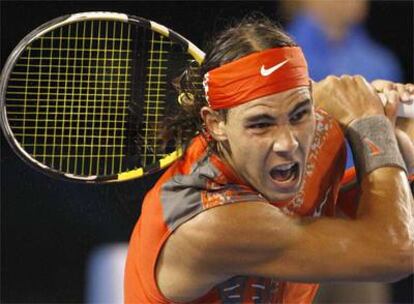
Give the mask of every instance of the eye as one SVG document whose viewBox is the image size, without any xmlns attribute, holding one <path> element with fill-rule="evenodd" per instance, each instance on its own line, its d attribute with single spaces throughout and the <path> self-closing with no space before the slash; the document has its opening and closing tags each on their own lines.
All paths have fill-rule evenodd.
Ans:
<svg viewBox="0 0 414 304">
<path fill-rule="evenodd" d="M 272 124 L 264 122 L 259 122 L 261 123 L 256 123 L 248 125 L 248 128 L 253 129 L 263 129 L 268 127 Z"/>
<path fill-rule="evenodd" d="M 294 123 L 297 123 L 301 121 L 309 114 L 310 110 L 309 109 L 305 109 L 297 112 L 290 117 L 290 121 Z"/>
</svg>

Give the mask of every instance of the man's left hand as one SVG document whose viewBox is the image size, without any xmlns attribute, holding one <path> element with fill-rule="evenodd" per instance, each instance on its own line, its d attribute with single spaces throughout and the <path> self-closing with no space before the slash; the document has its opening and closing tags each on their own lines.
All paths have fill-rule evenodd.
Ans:
<svg viewBox="0 0 414 304">
<path fill-rule="evenodd" d="M 374 80 L 371 84 L 376 91 L 384 96 L 386 100 L 386 103 L 384 109 L 385 114 L 390 120 L 395 127 L 395 132 L 398 142 L 400 150 L 407 166 L 407 168 L 410 173 L 414 173 L 414 119 L 397 117 L 396 114 L 400 103 L 410 104 L 414 104 L 414 84 L 408 84 L 394 83 L 390 81 L 382 80 Z"/>
</svg>

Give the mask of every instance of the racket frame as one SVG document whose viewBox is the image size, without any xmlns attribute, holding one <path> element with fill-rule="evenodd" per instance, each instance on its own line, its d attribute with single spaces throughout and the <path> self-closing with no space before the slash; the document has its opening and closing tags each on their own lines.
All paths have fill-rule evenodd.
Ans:
<svg viewBox="0 0 414 304">
<path fill-rule="evenodd" d="M 13 50 L 9 56 L 5 64 L 1 73 L 0 84 L 0 125 L 6 139 L 16 154 L 26 163 L 35 169 L 48 175 L 63 180 L 87 183 L 99 183 L 120 182 L 138 178 L 150 174 L 167 167 L 182 155 L 182 149 L 178 148 L 173 152 L 167 154 L 156 163 L 146 167 L 137 168 L 115 174 L 103 176 L 93 175 L 89 176 L 85 176 L 69 173 L 65 173 L 44 164 L 33 157 L 24 149 L 14 136 L 7 117 L 6 98 L 7 87 L 10 79 L 11 73 L 17 60 L 25 50 L 27 46 L 44 35 L 53 30 L 66 25 L 77 22 L 94 20 L 117 21 L 127 23 L 136 24 L 162 35 L 183 46 L 186 50 L 200 65 L 206 55 L 194 44 L 176 32 L 156 22 L 144 18 L 126 14 L 113 12 L 82 12 L 58 17 L 49 21 L 38 27 L 23 38 Z"/>
</svg>

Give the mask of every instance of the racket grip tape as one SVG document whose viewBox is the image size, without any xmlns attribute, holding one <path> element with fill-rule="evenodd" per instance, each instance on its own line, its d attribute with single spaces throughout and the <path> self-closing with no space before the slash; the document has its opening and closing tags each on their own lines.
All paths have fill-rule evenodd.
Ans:
<svg viewBox="0 0 414 304">
<path fill-rule="evenodd" d="M 400 103 L 397 112 L 397 117 L 412 118 L 414 119 L 414 100 L 410 103 L 412 104 Z M 380 93 L 378 94 L 384 107 L 387 103 L 387 98 L 384 93 Z"/>
</svg>

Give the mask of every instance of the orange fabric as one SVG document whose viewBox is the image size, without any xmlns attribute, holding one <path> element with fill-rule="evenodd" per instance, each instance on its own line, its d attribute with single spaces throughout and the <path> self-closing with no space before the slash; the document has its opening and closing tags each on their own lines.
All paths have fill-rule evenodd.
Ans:
<svg viewBox="0 0 414 304">
<path fill-rule="evenodd" d="M 340 210 L 347 216 L 351 218 L 355 218 L 358 206 L 359 186 L 357 182 L 356 171 L 354 167 L 353 167 L 346 170 L 344 175 L 341 181 L 341 189 L 339 193 L 337 205 Z"/>
<path fill-rule="evenodd" d="M 171 232 L 164 221 L 159 195 L 161 186 L 175 175 L 179 173 L 186 174 L 197 159 L 205 149 L 204 141 L 198 140 L 191 148 L 186 151 L 185 158 L 188 161 L 179 160 L 164 173 L 155 185 L 148 193 L 145 198 L 142 207 L 141 214 L 146 216 L 141 216 L 135 228 L 131 237 L 127 258 L 125 272 L 125 303 L 170 303 L 162 295 L 158 289 L 155 278 L 155 268 L 159 252 L 163 244 Z"/>
<path fill-rule="evenodd" d="M 214 179 L 207 179 L 203 187 L 208 190 L 200 191 L 200 213 L 207 209 L 232 202 L 252 201 L 251 197 L 258 194 L 236 176 L 234 172 L 216 155 L 206 155 L 206 141 L 200 136 L 195 138 L 183 157 L 172 165 L 162 176 L 146 196 L 143 203 L 140 219 L 134 229 L 130 242 L 125 271 L 125 303 L 171 303 L 161 293 L 158 289 L 155 276 L 156 263 L 162 247 L 168 238 L 177 226 L 170 224 L 166 218 L 165 204 L 172 203 L 174 208 L 180 209 L 185 202 L 185 198 L 178 201 L 171 202 L 162 194 L 167 184 L 176 179 L 183 181 L 186 176 L 194 173 L 195 167 L 204 159 L 218 170 Z M 319 216 L 323 215 L 332 216 L 334 213 L 340 178 L 345 164 L 345 147 L 343 135 L 338 125 L 323 112 L 317 111 L 317 126 L 314 140 L 309 157 L 302 188 L 294 198 L 286 202 L 272 202 L 271 204 L 281 209 L 284 213 L 295 216 Z M 267 278 L 240 276 L 232 278 L 218 285 L 202 297 L 191 303 L 223 303 L 232 300 L 231 296 L 240 298 L 236 301 L 243 303 L 265 302 L 270 303 L 311 303 L 319 284 L 309 284 L 286 282 L 281 282 L 271 278 Z M 196 213 L 180 215 L 184 222 L 190 219 Z M 229 184 L 234 185 L 233 188 L 220 188 Z"/>
<path fill-rule="evenodd" d="M 302 304 L 311 303 L 313 298 L 315 297 L 318 290 L 319 285 L 317 284 L 295 283 L 287 282 L 282 285 L 281 291 L 281 295 L 282 299 L 281 303 L 290 304 Z"/>
<path fill-rule="evenodd" d="M 203 82 L 207 99 L 211 108 L 215 110 L 230 108 L 255 99 L 261 97 L 273 94 L 302 86 L 308 86 L 310 81 L 308 75 L 307 64 L 300 47 L 281 47 L 254 53 L 229 63 L 223 65 L 206 73 Z"/>
</svg>

